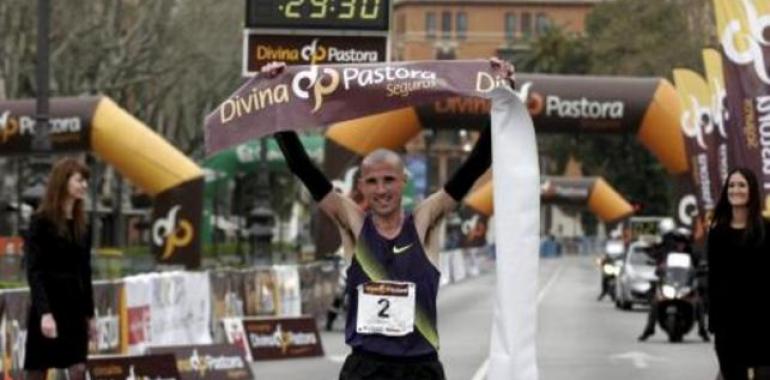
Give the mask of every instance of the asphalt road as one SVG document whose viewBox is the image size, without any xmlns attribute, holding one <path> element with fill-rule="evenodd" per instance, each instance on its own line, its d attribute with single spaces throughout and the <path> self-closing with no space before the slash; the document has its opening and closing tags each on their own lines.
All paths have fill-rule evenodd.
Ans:
<svg viewBox="0 0 770 380">
<path fill-rule="evenodd" d="M 538 363 L 541 380 L 639 380 L 660 379 L 695 380 L 714 379 L 717 372 L 717 365 L 711 344 L 701 342 L 699 337 L 693 332 L 686 336 L 683 343 L 669 344 L 662 330 L 643 344 L 635 339 L 642 330 L 646 316 L 646 310 L 618 311 L 608 299 L 602 302 L 595 301 L 599 288 L 599 274 L 589 256 L 541 260 L 539 270 Z M 495 278 L 493 273 L 442 288 L 439 297 L 439 332 L 441 339 L 440 356 L 449 380 L 480 380 L 485 378 L 492 313 L 492 294 Z M 301 380 L 310 379 L 335 379 L 348 350 L 343 341 L 342 322 L 338 321 L 337 331 L 321 333 L 325 356 L 318 358 L 263 362 L 257 362 L 253 366 L 257 379 Z"/>
</svg>

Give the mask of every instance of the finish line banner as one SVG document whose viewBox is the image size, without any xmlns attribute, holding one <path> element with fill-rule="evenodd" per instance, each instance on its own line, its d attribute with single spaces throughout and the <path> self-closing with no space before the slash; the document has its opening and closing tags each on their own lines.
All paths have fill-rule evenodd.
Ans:
<svg viewBox="0 0 770 380">
<path fill-rule="evenodd" d="M 387 63 L 355 65 L 293 66 L 287 67 L 283 73 L 273 78 L 258 76 L 248 81 L 206 117 L 205 126 L 206 148 L 207 154 L 212 154 L 228 147 L 283 130 L 307 129 L 324 127 L 334 123 L 441 100 L 453 96 L 463 96 L 491 98 L 492 94 L 503 82 L 496 77 L 489 61 L 476 60 L 472 61 L 434 61 Z"/>
<path fill-rule="evenodd" d="M 393 111 L 401 110 L 455 96 L 479 97 L 492 100 L 490 115 L 492 125 L 494 186 L 494 205 L 500 212 L 496 213 L 496 272 L 495 306 L 490 347 L 488 380 L 519 379 L 536 380 L 538 376 L 535 343 L 536 306 L 540 202 L 540 193 L 537 145 L 532 121 L 526 108 L 504 80 L 498 79 L 489 61 L 430 61 L 358 65 L 292 66 L 274 78 L 255 77 L 247 82 L 208 116 L 205 124 L 206 152 L 212 154 L 234 145 L 279 131 L 324 127 L 333 123 L 358 119 Z M 402 125 L 393 122 L 394 131 Z"/>
</svg>

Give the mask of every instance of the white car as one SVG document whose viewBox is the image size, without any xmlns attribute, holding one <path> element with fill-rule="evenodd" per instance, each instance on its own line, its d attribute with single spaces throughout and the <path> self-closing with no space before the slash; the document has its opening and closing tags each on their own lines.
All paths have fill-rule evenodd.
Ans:
<svg viewBox="0 0 770 380">
<path fill-rule="evenodd" d="M 655 261 L 648 253 L 653 244 L 643 240 L 638 240 L 630 244 L 623 264 L 615 284 L 615 302 L 617 307 L 624 310 L 630 310 L 634 304 L 649 304 L 650 293 L 653 289 L 654 284 L 657 279 Z"/>
</svg>

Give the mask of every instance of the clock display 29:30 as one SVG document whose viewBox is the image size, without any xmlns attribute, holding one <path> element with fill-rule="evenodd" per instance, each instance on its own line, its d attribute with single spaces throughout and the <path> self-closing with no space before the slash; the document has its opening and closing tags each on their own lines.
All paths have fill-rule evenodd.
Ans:
<svg viewBox="0 0 770 380">
<path fill-rule="evenodd" d="M 378 18 L 380 7 L 380 0 L 288 0 L 278 6 L 280 12 L 287 18 L 300 18 L 321 19 L 331 17 L 342 20 L 351 19 L 370 20 L 374 20 Z"/>
<path fill-rule="evenodd" d="M 246 26 L 252 28 L 275 28 L 308 29 L 341 29 L 379 31 L 387 31 L 389 26 L 389 20 L 390 0 L 248 0 Z"/>
</svg>

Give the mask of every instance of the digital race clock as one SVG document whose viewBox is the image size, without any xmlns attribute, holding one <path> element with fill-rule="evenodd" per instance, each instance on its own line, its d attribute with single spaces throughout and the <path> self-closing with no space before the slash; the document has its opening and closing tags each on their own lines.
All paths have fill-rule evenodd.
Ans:
<svg viewBox="0 0 770 380">
<path fill-rule="evenodd" d="M 246 23 L 246 28 L 267 28 L 355 30 L 388 32 L 389 25 L 390 0 L 247 0 Z"/>
</svg>

